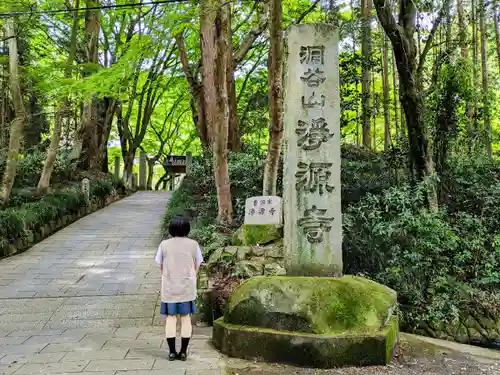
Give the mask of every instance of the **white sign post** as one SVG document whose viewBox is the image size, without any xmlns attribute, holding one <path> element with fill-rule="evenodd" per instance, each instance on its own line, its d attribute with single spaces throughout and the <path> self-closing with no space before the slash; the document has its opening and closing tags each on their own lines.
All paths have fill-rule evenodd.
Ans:
<svg viewBox="0 0 500 375">
<path fill-rule="evenodd" d="M 255 225 L 282 225 L 282 201 L 280 197 L 276 196 L 260 196 L 258 197 L 251 197 L 246 200 L 245 209 L 245 217 L 244 224 Z"/>
</svg>

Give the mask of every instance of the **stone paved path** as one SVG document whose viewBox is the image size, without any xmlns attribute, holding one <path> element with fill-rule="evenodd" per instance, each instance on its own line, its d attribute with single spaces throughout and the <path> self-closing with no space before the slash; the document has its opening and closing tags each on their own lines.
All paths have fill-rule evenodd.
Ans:
<svg viewBox="0 0 500 375">
<path fill-rule="evenodd" d="M 54 374 L 75 372 L 98 375 L 130 374 L 209 375 L 219 373 L 219 354 L 209 346 L 209 331 L 197 330 L 193 339 L 191 361 L 170 363 L 165 360 L 166 352 L 161 318 L 158 313 L 157 305 L 160 276 L 154 258 L 159 241 L 159 227 L 169 197 L 168 193 L 140 192 L 80 220 L 33 247 L 29 251 L 0 261 L 0 374 Z"/>
</svg>

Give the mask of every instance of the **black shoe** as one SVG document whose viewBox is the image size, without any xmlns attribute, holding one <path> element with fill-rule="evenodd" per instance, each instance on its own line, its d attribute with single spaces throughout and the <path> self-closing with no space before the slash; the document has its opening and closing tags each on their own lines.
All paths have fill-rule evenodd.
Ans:
<svg viewBox="0 0 500 375">
<path fill-rule="evenodd" d="M 177 359 L 178 355 L 177 353 L 170 353 L 168 359 L 170 360 L 168 361 L 173 361 Z"/>
<path fill-rule="evenodd" d="M 182 361 L 186 361 L 187 359 L 187 353 L 183 352 L 181 352 L 180 354 L 179 352 L 178 359 L 180 359 Z"/>
</svg>

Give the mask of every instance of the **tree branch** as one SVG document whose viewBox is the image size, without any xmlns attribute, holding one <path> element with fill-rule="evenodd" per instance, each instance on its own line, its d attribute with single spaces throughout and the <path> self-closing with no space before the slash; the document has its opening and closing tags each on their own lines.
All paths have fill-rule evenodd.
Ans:
<svg viewBox="0 0 500 375">
<path fill-rule="evenodd" d="M 182 67 L 185 75 L 188 81 L 189 86 L 193 90 L 200 84 L 196 76 L 193 75 L 189 66 L 189 61 L 188 56 L 186 50 L 184 39 L 184 34 L 181 32 L 175 36 L 176 41 L 178 48 Z"/>
<path fill-rule="evenodd" d="M 295 22 L 295 24 L 299 24 L 304 20 L 306 16 L 312 12 L 316 7 L 319 4 L 320 0 L 316 0 L 307 10 L 303 12 Z"/>
<path fill-rule="evenodd" d="M 391 8 L 391 4 L 386 0 L 374 0 L 374 4 L 376 8 L 378 18 L 386 33 L 393 43 L 401 43 L 402 36 L 400 27 L 393 16 Z"/>
<path fill-rule="evenodd" d="M 420 57 L 419 60 L 417 71 L 419 74 L 422 72 L 425 62 L 425 60 L 432 46 L 433 41 L 436 33 L 451 4 L 451 0 L 444 0 L 443 5 L 434 23 Z"/>
<path fill-rule="evenodd" d="M 263 0 L 263 10 L 259 18 L 259 21 L 257 25 L 253 27 L 235 50 L 233 55 L 234 67 L 236 68 L 243 60 L 249 51 L 252 47 L 256 39 L 264 32 L 268 25 L 269 21 L 269 14 L 268 10 L 269 6 L 268 1 L 270 0 Z"/>
</svg>

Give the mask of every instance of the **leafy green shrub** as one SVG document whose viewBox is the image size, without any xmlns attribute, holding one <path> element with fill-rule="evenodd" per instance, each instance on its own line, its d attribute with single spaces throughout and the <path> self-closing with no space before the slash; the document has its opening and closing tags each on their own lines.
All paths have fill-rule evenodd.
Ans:
<svg viewBox="0 0 500 375">
<path fill-rule="evenodd" d="M 6 209 L 0 211 L 0 248 L 23 236 L 25 230 L 32 230 L 36 231 L 43 227 L 50 222 L 58 219 L 65 215 L 73 214 L 77 212 L 86 205 L 85 198 L 83 193 L 78 186 L 75 186 L 46 193 L 38 200 L 22 204 L 16 207 L 11 206 Z M 110 194 L 118 183 L 111 180 L 97 180 L 91 182 L 90 197 L 93 198 L 103 199 Z"/>
<path fill-rule="evenodd" d="M 493 308 L 493 295 L 500 285 L 500 251 L 495 239 L 500 235 L 500 229 L 490 232 L 487 226 L 488 218 L 466 213 L 451 215 L 444 208 L 436 212 L 421 209 L 424 195 L 422 189 L 412 189 L 407 186 L 391 188 L 378 195 L 368 195 L 357 204 L 351 205 L 344 215 L 344 237 L 343 248 L 345 272 L 353 274 L 361 273 L 391 287 L 397 291 L 403 317 L 403 325 L 410 330 L 415 329 L 423 322 L 437 326 L 441 323 L 457 321 L 461 313 L 471 305 L 471 296 L 482 296 L 483 300 L 476 302 Z"/>
<path fill-rule="evenodd" d="M 373 151 L 351 145 L 343 145 L 341 150 L 342 156 L 341 176 L 342 186 L 342 206 L 345 211 L 349 205 L 358 202 L 368 194 L 379 194 L 384 190 L 392 186 L 396 186 L 407 181 L 404 175 L 404 170 L 401 170 L 401 165 L 404 165 L 403 156 L 399 150 L 393 150 L 387 154 Z"/>
<path fill-rule="evenodd" d="M 104 179 L 102 180 L 94 180 L 90 182 L 90 196 L 96 197 L 100 199 L 105 199 L 114 189 L 114 184 L 112 180 L 108 179 Z"/>
<path fill-rule="evenodd" d="M 38 149 L 35 149 L 19 159 L 14 188 L 25 187 L 35 187 L 38 183 L 46 156 L 46 154 Z M 70 159 L 70 150 L 60 150 L 56 156 L 56 160 L 51 177 L 51 181 L 54 183 L 68 181 L 72 180 L 76 169 L 76 163 Z"/>
<path fill-rule="evenodd" d="M 14 212 L 10 211 L 0 211 L 0 238 L 4 240 L 8 243 L 10 243 L 16 238 L 18 234 L 24 230 L 22 218 Z"/>
</svg>

